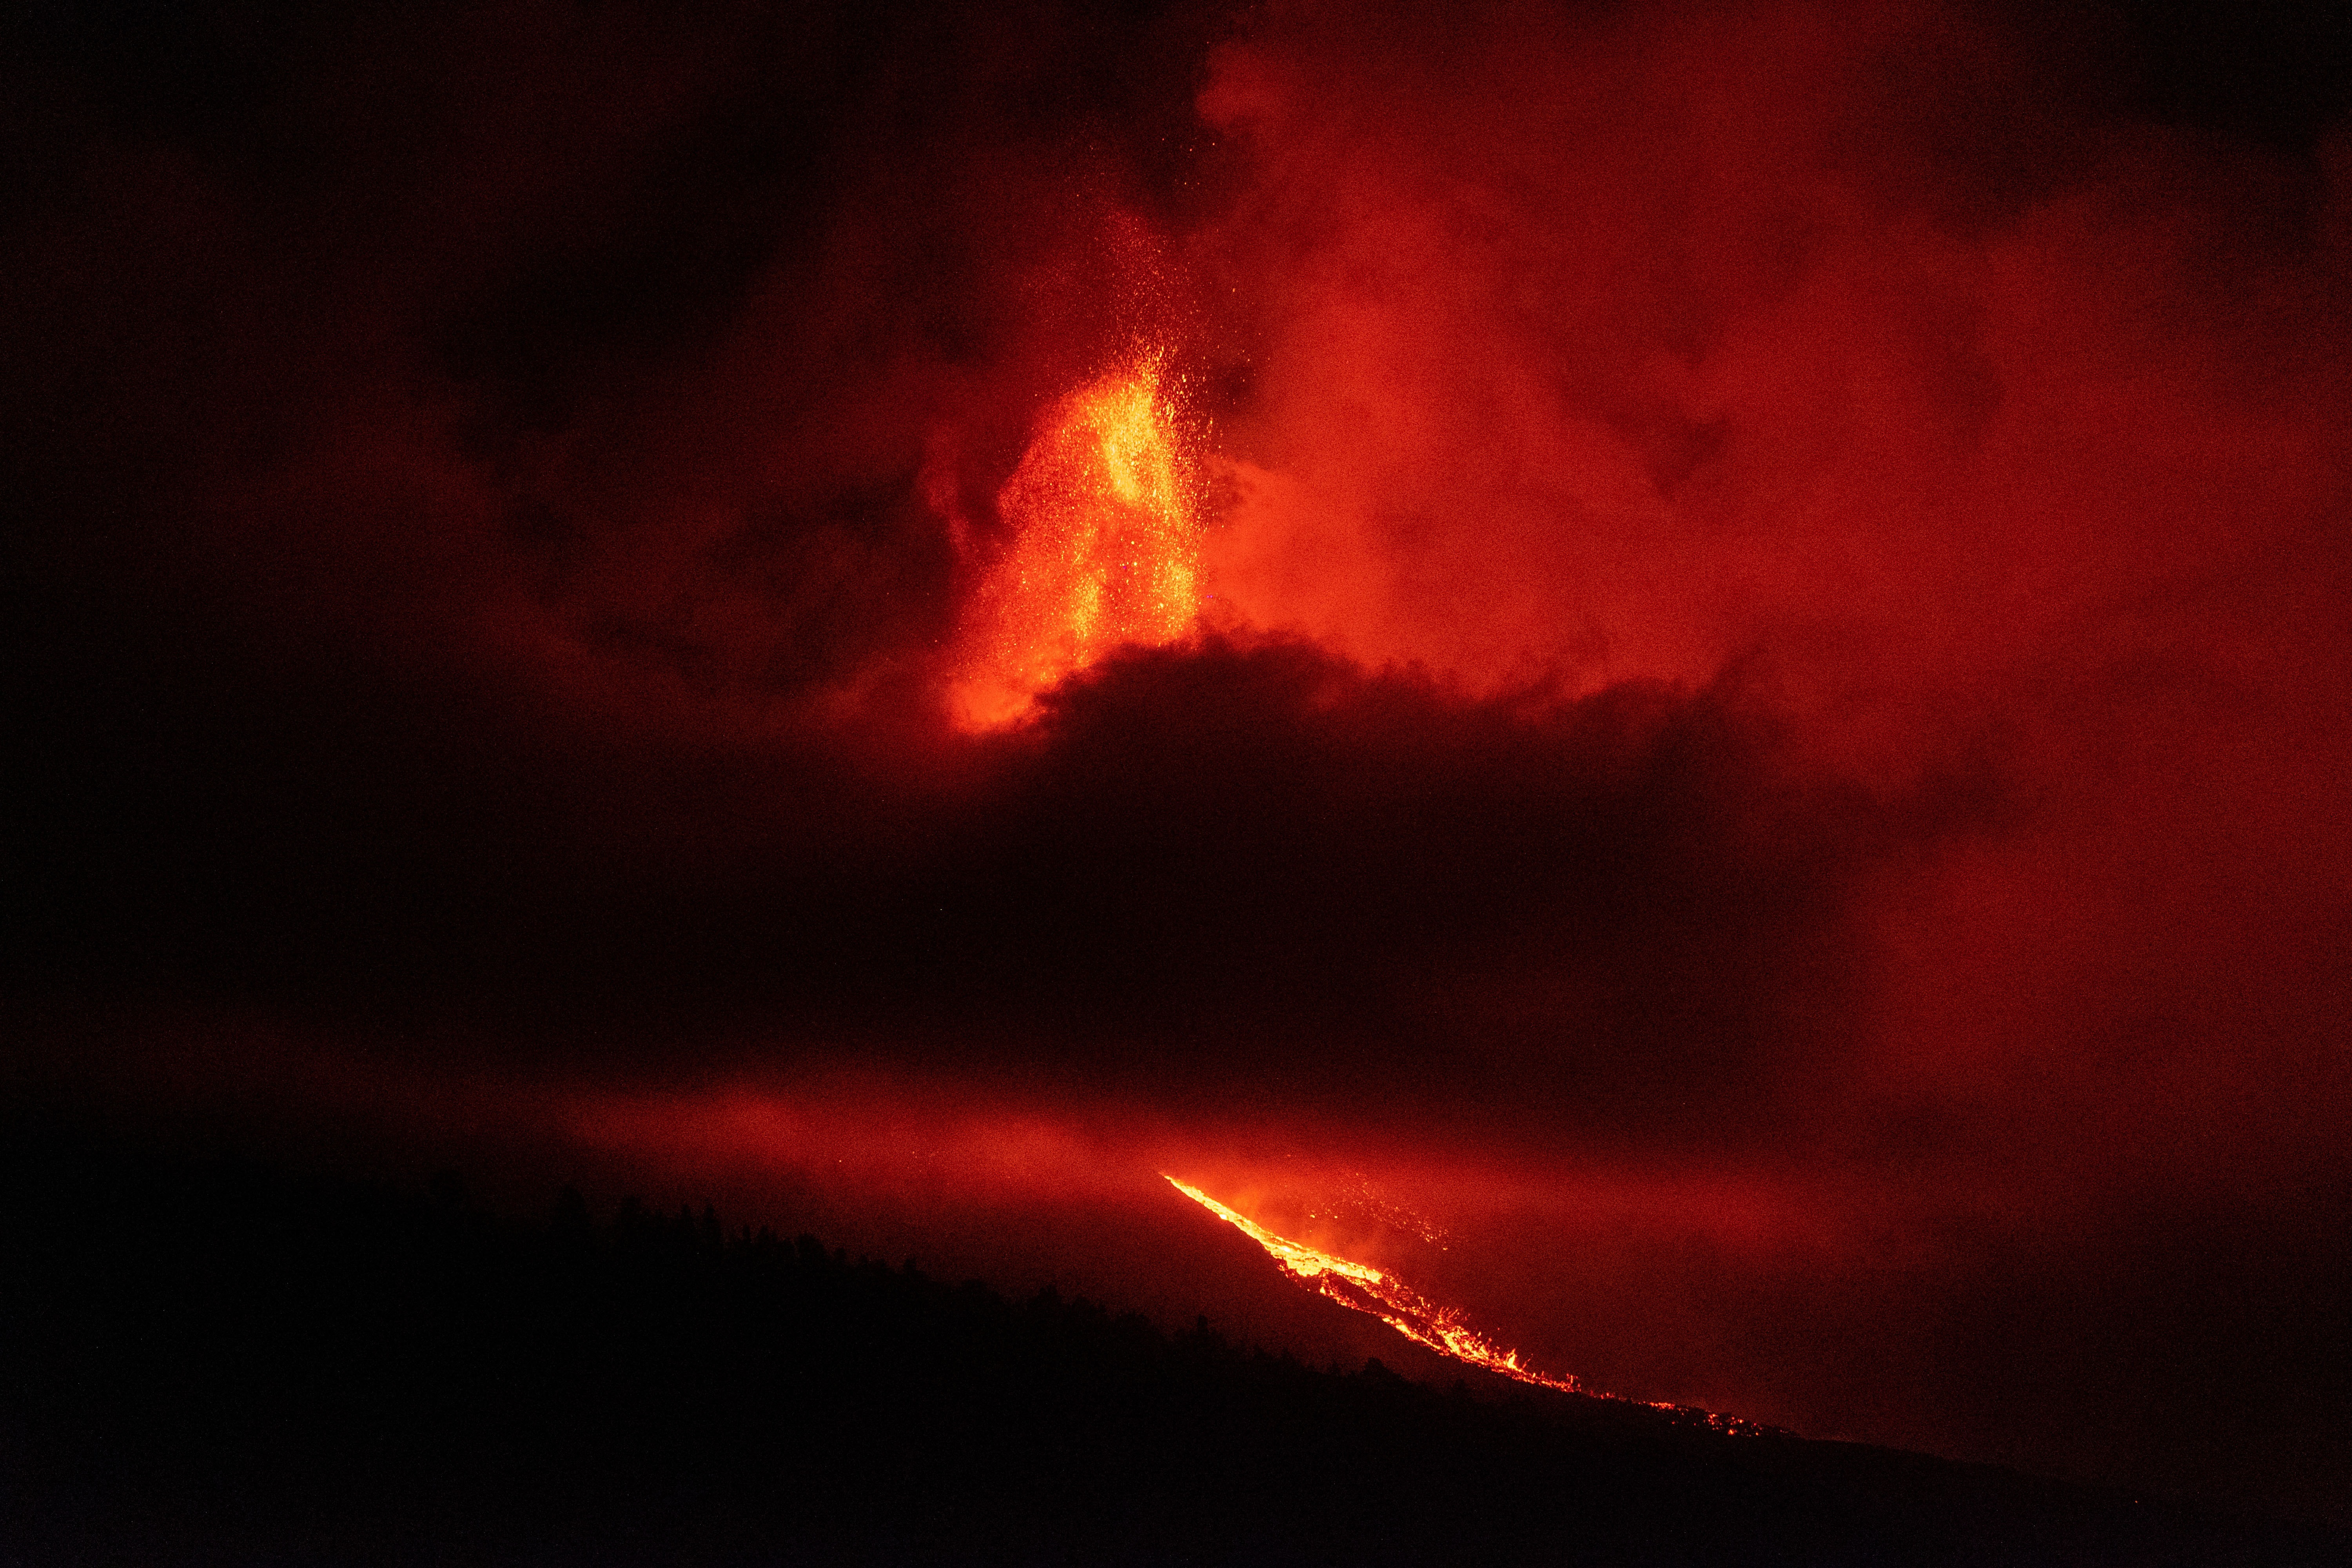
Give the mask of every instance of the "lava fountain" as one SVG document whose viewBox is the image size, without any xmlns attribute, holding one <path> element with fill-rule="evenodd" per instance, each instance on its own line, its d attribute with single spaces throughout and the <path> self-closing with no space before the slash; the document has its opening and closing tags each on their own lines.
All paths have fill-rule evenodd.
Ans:
<svg viewBox="0 0 2352 1568">
<path fill-rule="evenodd" d="M 1202 605 L 1202 576 L 1195 476 L 1164 351 L 1147 349 L 1049 409 L 1017 468 L 997 495 L 999 513 L 1011 531 L 1010 543 L 976 595 L 967 625 L 964 658 L 951 692 L 957 717 L 970 729 L 993 728 L 1020 719 L 1040 693 L 1123 644 L 1164 645 L 1191 632 Z"/>
</svg>

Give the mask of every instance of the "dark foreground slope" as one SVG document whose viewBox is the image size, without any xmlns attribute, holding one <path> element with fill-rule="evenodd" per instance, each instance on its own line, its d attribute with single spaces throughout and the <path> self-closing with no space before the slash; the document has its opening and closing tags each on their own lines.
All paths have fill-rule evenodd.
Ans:
<svg viewBox="0 0 2352 1568">
<path fill-rule="evenodd" d="M 416 1193 L 111 1149 L 19 1125 L 9 1129 L 0 1297 L 0 1561 L 12 1564 L 1030 1563 L 2157 1563 L 2344 1562 L 2345 1540 L 2293 1527 L 2231 1520 L 1880 1450 L 1694 1430 L 1649 1411 L 1543 1395 L 1502 1403 L 1412 1385 L 1372 1365 L 1345 1375 L 1233 1347 L 1204 1326 L 1171 1339 L 1141 1320 L 1047 1296 L 1023 1302 L 767 1236 L 724 1236 L 715 1216 L 621 1215 L 600 1225 L 572 1198 L 533 1225 L 472 1210 L 451 1183 Z"/>
</svg>

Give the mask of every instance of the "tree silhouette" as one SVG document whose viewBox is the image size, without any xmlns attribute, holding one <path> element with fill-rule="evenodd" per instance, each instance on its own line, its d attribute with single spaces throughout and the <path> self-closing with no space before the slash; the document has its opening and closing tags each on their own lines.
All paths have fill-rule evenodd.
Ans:
<svg viewBox="0 0 2352 1568">
<path fill-rule="evenodd" d="M 729 1235 L 710 1205 L 661 1216 L 631 1201 L 600 1223 L 571 1187 L 534 1223 L 483 1213 L 446 1173 L 420 1192 L 153 1153 L 29 1124 L 11 1127 L 0 1157 L 0 1562 L 357 1563 L 477 1558 L 530 1563 L 2334 1563 L 2347 1560 L 2340 1535 L 2197 1513 L 1885 1451 L 1696 1431 L 1662 1413 L 1531 1391 L 1502 1400 L 1414 1385 L 1374 1360 L 1351 1374 L 1234 1344 L 1204 1316 L 1178 1334 L 1049 1288 L 1022 1301 L 766 1231 Z"/>
</svg>

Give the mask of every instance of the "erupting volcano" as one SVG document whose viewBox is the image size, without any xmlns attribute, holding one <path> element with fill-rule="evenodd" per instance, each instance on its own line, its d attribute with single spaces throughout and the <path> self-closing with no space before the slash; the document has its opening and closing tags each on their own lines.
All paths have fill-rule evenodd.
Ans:
<svg viewBox="0 0 2352 1568">
<path fill-rule="evenodd" d="M 0 1172 L 31 1172 L 0 1233 L 0 1562 L 566 1560 L 999 1562 L 2036 1562 L 2352 1561 L 2141 1549 L 2124 1505 L 2083 1504 L 2099 1552 L 1998 1546 L 1883 1492 L 1812 1528 L 1862 1458 L 1709 1435 L 1769 1430 L 2352 1527 L 2352 4 L 1794 0 L 677 5 L 635 0 L 293 6 L 51 3 L 0 23 L 0 574 L 8 584 L 7 940 L 0 942 Z M 300 1547 L 325 1510 L 378 1500 L 416 1542 Z M 1686 1493 L 1732 1475 L 1712 1541 L 1661 1546 Z M 215 1155 L 285 1170 L 281 1195 L 176 1173 Z M 47 1488 L 58 1548 L 23 1545 L 17 1516 Z M 692 1517 L 726 1538 L 698 1557 L 667 1532 Z M 458 1531 L 459 1493 L 516 1527 Z M 266 1481 L 249 1537 L 222 1509 Z"/>
<path fill-rule="evenodd" d="M 1164 351 L 1146 349 L 1053 407 L 997 500 L 1012 539 L 974 603 L 968 625 L 966 662 L 953 690 L 958 715 L 971 729 L 991 728 L 1020 718 L 1036 695 L 1121 644 L 1163 645 L 1190 631 L 1201 605 L 1200 547 L 1192 472 Z"/>
</svg>

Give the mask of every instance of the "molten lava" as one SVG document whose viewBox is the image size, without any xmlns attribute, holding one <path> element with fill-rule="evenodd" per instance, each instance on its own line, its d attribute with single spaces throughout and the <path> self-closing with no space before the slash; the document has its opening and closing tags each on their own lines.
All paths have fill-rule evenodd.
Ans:
<svg viewBox="0 0 2352 1568">
<path fill-rule="evenodd" d="M 1179 1191 L 1249 1235 L 1273 1256 L 1285 1271 L 1334 1300 L 1381 1318 L 1408 1338 L 1429 1348 L 1523 1382 L 1568 1392 L 1583 1392 L 1573 1376 L 1555 1377 L 1522 1365 L 1516 1351 L 1506 1351 L 1463 1323 L 1454 1310 L 1435 1306 L 1393 1276 L 1370 1266 L 1341 1258 L 1273 1234 L 1199 1190 L 1172 1177 L 1166 1177 Z"/>
<path fill-rule="evenodd" d="M 1549 1375 L 1521 1363 L 1517 1352 L 1506 1350 L 1462 1322 L 1459 1311 L 1430 1302 L 1391 1273 L 1329 1254 L 1274 1234 L 1197 1188 L 1161 1173 L 1179 1192 L 1240 1229 L 1265 1248 L 1292 1279 L 1346 1306 L 1378 1317 L 1413 1342 L 1520 1382 L 1601 1399 L 1622 1400 L 1621 1396 L 1590 1389 L 1571 1375 Z M 1652 1408 L 1725 1432 L 1755 1436 L 1777 1430 L 1741 1418 L 1671 1404 L 1643 1401 Z"/>
<path fill-rule="evenodd" d="M 1201 605 L 1200 544 L 1194 477 L 1163 353 L 1147 350 L 1096 382 L 1066 396 L 1051 410 L 997 500 L 1013 540 L 973 602 L 962 671 L 953 690 L 960 717 L 971 727 L 990 728 L 1021 717 L 1036 695 L 1122 644 L 1163 645 L 1192 630 Z"/>
</svg>

